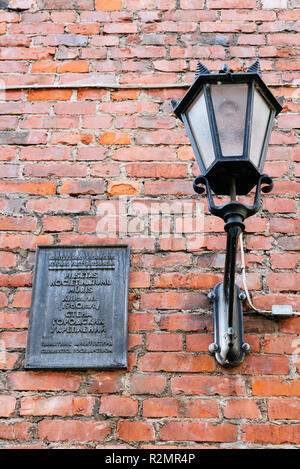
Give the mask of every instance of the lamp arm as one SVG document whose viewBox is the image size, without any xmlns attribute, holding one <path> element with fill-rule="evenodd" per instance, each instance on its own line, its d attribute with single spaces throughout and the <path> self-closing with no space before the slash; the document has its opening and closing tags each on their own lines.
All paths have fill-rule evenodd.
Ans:
<svg viewBox="0 0 300 469">
<path fill-rule="evenodd" d="M 270 192 L 273 187 L 273 180 L 267 175 L 263 173 L 258 180 L 253 205 L 247 205 L 235 200 L 220 206 L 215 205 L 208 179 L 204 176 L 199 176 L 195 178 L 193 187 L 197 194 L 203 194 L 206 187 L 206 191 L 208 202 L 208 210 L 214 215 L 221 218 L 225 221 L 225 230 L 227 233 L 227 241 L 224 274 L 224 281 L 216 285 L 213 291 L 209 296 L 214 302 L 214 306 L 215 342 L 209 346 L 210 352 L 214 354 L 217 360 L 222 366 L 229 367 L 237 366 L 243 361 L 245 353 L 249 352 L 250 346 L 244 342 L 243 318 L 240 289 L 235 283 L 236 258 L 238 241 L 240 234 L 245 230 L 244 220 L 258 212 L 261 207 L 261 191 L 265 193 Z"/>
</svg>

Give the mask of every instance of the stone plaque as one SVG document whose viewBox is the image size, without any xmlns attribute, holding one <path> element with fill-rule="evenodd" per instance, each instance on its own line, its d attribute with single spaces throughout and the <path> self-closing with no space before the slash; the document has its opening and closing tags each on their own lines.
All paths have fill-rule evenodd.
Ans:
<svg viewBox="0 0 300 469">
<path fill-rule="evenodd" d="M 25 365 L 26 369 L 61 368 L 97 368 L 102 369 L 127 367 L 128 307 L 129 267 L 130 258 L 128 245 L 97 245 L 93 246 L 38 246 L 36 254 Z"/>
</svg>

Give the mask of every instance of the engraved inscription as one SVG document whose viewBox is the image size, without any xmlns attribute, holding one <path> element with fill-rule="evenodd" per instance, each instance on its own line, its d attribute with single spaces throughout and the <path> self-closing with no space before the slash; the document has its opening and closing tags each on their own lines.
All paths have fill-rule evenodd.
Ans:
<svg viewBox="0 0 300 469">
<path fill-rule="evenodd" d="M 102 270 L 115 269 L 114 257 L 110 256 L 77 256 L 58 254 L 49 259 L 48 299 L 55 302 L 55 290 L 60 289 L 60 302 L 56 305 L 53 316 L 45 323 L 44 337 L 46 341 L 42 340 L 41 353 L 91 353 L 95 351 L 99 352 L 112 353 L 112 337 L 108 335 L 106 321 L 101 311 L 101 300 L 97 294 L 96 287 L 108 287 L 112 286 L 112 280 L 105 275 Z M 82 334 L 89 336 L 97 335 L 97 341 L 80 342 L 80 345 L 76 341 L 76 335 Z M 70 341 L 59 346 L 55 342 L 60 335 L 64 335 Z M 79 271 L 70 270 L 71 265 L 74 269 L 74 265 L 81 266 Z M 55 272 L 59 266 L 60 272 Z"/>
<path fill-rule="evenodd" d="M 88 268 L 113 269 L 115 268 L 115 257 L 111 255 L 102 256 L 100 255 L 91 255 L 84 253 L 84 255 L 79 256 L 75 256 L 70 253 L 54 253 L 52 257 L 49 258 L 49 269 L 66 269 L 64 268 L 73 269 L 78 269 L 82 268 L 84 269 Z"/>
<path fill-rule="evenodd" d="M 90 246 L 80 247 L 73 246 L 59 247 L 41 246 L 36 254 L 35 279 L 36 286 L 33 290 L 31 313 L 25 364 L 26 368 L 37 368 L 43 364 L 47 367 L 62 368 L 66 366 L 75 368 L 97 367 L 124 367 L 127 362 L 127 322 L 129 263 L 129 246 L 107 246 L 97 247 Z"/>
</svg>

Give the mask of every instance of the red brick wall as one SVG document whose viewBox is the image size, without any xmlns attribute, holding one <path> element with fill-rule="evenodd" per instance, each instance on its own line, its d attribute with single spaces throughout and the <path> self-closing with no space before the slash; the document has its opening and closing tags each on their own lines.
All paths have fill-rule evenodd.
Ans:
<svg viewBox="0 0 300 469">
<path fill-rule="evenodd" d="M 0 123 L 0 193 L 0 322 L 1 332 L 0 447 L 49 448 L 159 447 L 232 448 L 300 447 L 300 377 L 299 344 L 300 318 L 273 321 L 258 315 L 245 315 L 245 334 L 253 349 L 242 365 L 231 370 L 222 369 L 207 352 L 213 336 L 212 313 L 206 295 L 222 277 L 225 241 L 223 223 L 207 213 L 205 197 L 200 198 L 193 192 L 192 181 L 198 170 L 184 129 L 171 113 L 170 98 L 180 99 L 187 87 L 175 85 L 192 83 L 198 58 L 211 70 L 219 70 L 225 60 L 234 71 L 243 70 L 259 57 L 264 79 L 276 96 L 285 95 L 284 109 L 274 127 L 265 170 L 275 181 L 274 191 L 263 198 L 263 211 L 247 221 L 246 254 L 248 283 L 256 307 L 269 310 L 273 304 L 292 304 L 294 311 L 300 311 L 299 282 L 299 200 L 300 154 L 297 142 L 299 127 L 299 13 L 295 0 L 128 0 L 2 0 L 0 15 L 0 62 L 1 80 Z M 129 368 L 125 371 L 24 371 L 24 362 L 35 248 L 43 244 L 99 244 L 109 242 L 130 243 L 131 249 L 129 335 Z M 188 215 L 180 236 L 181 208 L 187 203 L 204 206 L 203 236 L 194 237 L 195 212 Z M 121 216 L 112 217 L 106 233 L 99 233 L 107 201 L 120 209 Z M 142 84 L 150 87 L 126 89 L 117 86 Z M 128 221 L 114 232 L 114 221 Z M 175 213 L 170 218 L 168 211 L 177 202 Z M 150 86 L 161 84 L 174 86 L 157 88 Z M 112 88 L 92 86 L 103 83 Z"/>
</svg>

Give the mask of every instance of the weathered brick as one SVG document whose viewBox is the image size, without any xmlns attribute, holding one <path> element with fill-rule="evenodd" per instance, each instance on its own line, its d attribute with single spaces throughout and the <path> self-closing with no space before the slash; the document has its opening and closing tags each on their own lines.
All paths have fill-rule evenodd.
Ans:
<svg viewBox="0 0 300 469">
<path fill-rule="evenodd" d="M 66 9 L 66 5 L 64 1 L 62 0 L 40 0 L 40 5 L 39 5 L 42 10 L 64 10 Z M 69 9 L 82 10 L 92 10 L 93 8 L 93 1 L 91 0 L 71 0 L 68 4 Z"/>
<path fill-rule="evenodd" d="M 11 0 L 10 5 L 10 6 L 12 9 L 23 10 L 30 9 L 34 7 L 36 3 L 36 0 Z"/>
<path fill-rule="evenodd" d="M 138 409 L 138 401 L 126 396 L 105 396 L 101 398 L 100 411 L 99 409 L 100 414 L 105 414 L 113 416 L 124 417 L 132 417 L 136 416 Z"/>
<path fill-rule="evenodd" d="M 128 326 L 130 331 L 145 331 L 150 330 L 148 331 L 155 329 L 155 324 L 154 315 L 150 313 L 143 312 L 141 313 L 132 313 L 129 315 L 128 322 Z"/>
<path fill-rule="evenodd" d="M 222 276 L 219 274 L 197 273 L 182 274 L 174 273 L 165 273 L 155 277 L 155 287 L 162 289 L 173 289 L 184 288 L 202 290 L 213 288 L 216 284 L 222 280 Z"/>
<path fill-rule="evenodd" d="M 1 352 L 0 361 L 0 369 L 5 371 L 12 370 L 16 365 L 16 364 L 20 357 L 18 352 L 10 352 L 6 350 L 2 350 Z"/>
<path fill-rule="evenodd" d="M 49 177 L 53 176 L 58 177 L 82 177 L 86 176 L 87 171 L 85 165 L 67 164 L 31 164 L 24 167 L 24 175 L 27 177 Z"/>
<path fill-rule="evenodd" d="M 62 194 L 69 194 L 73 195 L 82 194 L 103 194 L 105 190 L 105 181 L 95 180 L 90 181 L 86 180 L 66 180 L 61 183 L 60 192 Z"/>
<path fill-rule="evenodd" d="M 26 145 L 45 144 L 47 141 L 47 137 L 46 133 L 42 132 L 14 131 L 0 131 L 0 144 L 7 145 Z"/>
<path fill-rule="evenodd" d="M 0 274 L 0 286 L 15 287 L 22 287 L 31 286 L 32 284 L 32 279 L 33 277 L 32 272 L 25 272 L 27 273 L 7 274 Z"/>
<path fill-rule="evenodd" d="M 73 392 L 79 389 L 81 381 L 81 377 L 64 373 L 48 372 L 33 372 L 17 371 L 9 374 L 8 379 L 8 389 L 17 390 L 58 391 L 66 391 Z"/>
<path fill-rule="evenodd" d="M 29 422 L 21 421 L 23 422 L 18 422 L 10 424 L 2 423 L 0 425 L 0 438 L 3 440 L 18 440 L 16 441 L 28 440 L 30 439 L 30 435 L 31 423 Z"/>
<path fill-rule="evenodd" d="M 63 233 L 58 235 L 59 242 L 64 245 L 81 245 L 96 244 L 94 245 L 101 244 L 117 244 L 118 240 L 117 236 L 106 234 L 107 233 L 101 234 L 97 233 L 96 235 L 91 235 L 72 233 Z"/>
<path fill-rule="evenodd" d="M 130 421 L 125 421 L 117 423 L 117 435 L 121 440 L 130 441 L 155 441 L 155 436 L 154 429 L 151 423 L 146 422 Z"/>
<path fill-rule="evenodd" d="M 88 129 L 99 129 L 99 128 L 103 129 L 110 128 L 112 125 L 113 120 L 111 116 L 105 115 L 101 115 L 99 116 L 83 116 L 82 123 L 82 127 Z"/>
<path fill-rule="evenodd" d="M 300 428 L 299 424 L 295 424 L 283 425 L 279 426 L 274 424 L 244 424 L 242 427 L 242 437 L 243 441 L 259 443 L 264 444 L 271 444 L 276 445 L 284 443 L 288 443 L 299 444 L 300 438 Z"/>
<path fill-rule="evenodd" d="M 299 220 L 292 219 L 286 218 L 279 218 L 273 217 L 270 221 L 269 225 L 270 227 L 270 232 L 287 233 L 295 233 L 300 232 L 300 224 Z"/>
<path fill-rule="evenodd" d="M 282 378 L 278 377 L 259 377 L 257 378 L 253 378 L 252 385 L 252 389 L 253 395 L 258 396 L 284 396 L 293 397 L 299 396 L 300 392 L 300 379 L 294 379 L 286 380 Z"/>
<path fill-rule="evenodd" d="M 269 336 L 265 336 L 264 341 L 264 349 L 265 353 L 282 354 L 282 355 L 291 354 L 297 353 L 299 345 L 300 345 L 296 335 L 284 335 L 277 337 Z"/>
<path fill-rule="evenodd" d="M 218 402 L 212 401 L 208 399 L 190 398 L 188 399 L 179 399 L 178 401 L 179 405 L 178 410 L 178 416 L 185 418 L 217 418 L 219 415 L 219 407 Z"/>
<path fill-rule="evenodd" d="M 86 115 L 84 114 L 94 115 L 96 112 L 96 103 L 76 102 L 63 103 L 61 102 L 54 105 L 54 109 L 56 114 L 69 115 Z"/>
<path fill-rule="evenodd" d="M 287 251 L 299 251 L 300 249 L 300 236 L 299 235 L 295 236 L 283 237 L 278 240 L 278 246 L 282 249 L 286 250 Z"/>
<path fill-rule="evenodd" d="M 47 216 L 43 218 L 43 229 L 45 232 L 50 231 L 48 232 L 67 231 L 72 231 L 73 229 L 73 224 L 71 219 L 66 217 L 51 216 Z"/>
<path fill-rule="evenodd" d="M 146 374 L 137 374 L 139 373 L 130 376 L 130 390 L 132 394 L 161 394 L 164 390 L 166 386 L 166 377 L 159 374 L 157 375 L 148 373 Z"/>
<path fill-rule="evenodd" d="M 149 333 L 146 337 L 146 349 L 150 351 L 181 351 L 183 348 L 182 338 L 181 334 L 161 333 Z"/>
<path fill-rule="evenodd" d="M 143 413 L 144 417 L 152 418 L 165 417 L 178 417 L 201 418 L 216 418 L 219 414 L 218 404 L 209 400 L 199 399 L 178 399 L 167 397 L 160 397 L 158 398 L 150 398 L 144 401 L 143 406 Z"/>
<path fill-rule="evenodd" d="M 146 178 L 158 178 L 162 177 L 175 178 L 183 178 L 186 174 L 187 167 L 183 164 L 169 164 L 171 165 L 164 164 L 157 164 L 153 163 L 147 164 L 140 164 L 135 163 L 131 164 L 127 164 L 125 168 L 126 172 L 129 177 Z"/>
<path fill-rule="evenodd" d="M 120 181 L 122 180 L 118 181 L 109 181 L 108 184 L 107 188 L 107 192 L 109 196 L 132 195 L 138 195 L 140 192 L 140 186 L 141 188 L 140 182 L 132 180 L 128 180 Z"/>
<path fill-rule="evenodd" d="M 83 145 L 88 145 L 94 141 L 94 139 L 93 135 L 87 133 L 71 132 L 56 132 L 52 134 L 51 140 L 51 144 L 56 145 L 76 145 L 80 143 L 85 144 Z"/>
<path fill-rule="evenodd" d="M 100 26 L 99 24 L 71 24 L 67 26 L 66 30 L 72 34 L 83 34 L 90 35 L 99 34 Z M 83 70 L 78 69 L 74 68 L 76 69 L 70 71 L 79 72 Z"/>
<path fill-rule="evenodd" d="M 299 420 L 300 412 L 300 405 L 299 400 L 295 399 L 269 399 L 267 403 L 268 411 L 268 415 L 270 419 L 275 420 Z"/>
<path fill-rule="evenodd" d="M 26 148 L 22 148 L 20 152 L 20 159 L 28 161 L 49 161 L 53 160 L 56 161 L 69 160 L 71 159 L 70 152 L 70 148 L 52 147 L 46 147 L 42 148 L 36 147 L 37 148 L 31 147 Z"/>
<path fill-rule="evenodd" d="M 267 281 L 269 286 L 271 290 L 278 290 L 282 291 L 287 290 L 293 291 L 298 291 L 298 288 L 300 279 L 300 275 L 296 273 L 271 273 L 267 275 Z"/>
<path fill-rule="evenodd" d="M 129 288 L 146 288 L 150 287 L 150 274 L 146 272 L 131 272 L 129 278 Z"/>
<path fill-rule="evenodd" d="M 295 269 L 297 265 L 300 261 L 300 253 L 290 253 L 286 252 L 284 253 L 275 253 L 270 256 L 272 266 L 275 268 L 284 268 Z"/>
<path fill-rule="evenodd" d="M 28 327 L 28 316 L 29 316 L 27 311 L 13 312 L 9 312 L 5 311 L 0 313 L 0 327 L 4 329 L 23 329 Z"/>
<path fill-rule="evenodd" d="M 140 363 L 141 371 L 149 371 L 190 372 L 204 372 L 213 371 L 215 367 L 214 361 L 211 356 L 202 354 L 198 356 L 188 353 L 158 353 L 149 353 L 143 356 Z"/>
<path fill-rule="evenodd" d="M 18 308 L 29 308 L 31 303 L 31 292 L 29 291 L 20 290 L 22 291 L 18 291 L 14 294 L 13 301 L 13 307 Z"/>
<path fill-rule="evenodd" d="M 123 148 L 115 151 L 113 158 L 119 161 L 170 161 L 174 160 L 174 150 L 171 148 L 162 148 L 164 147 L 157 148 L 154 152 L 152 148 L 142 147 L 138 147 L 132 146 L 129 148 Z"/>
<path fill-rule="evenodd" d="M 5 233 L 0 235 L 0 249 L 35 249 L 37 245 L 48 244 L 53 244 L 53 237 L 50 235 L 43 235 L 21 234 L 9 234 Z"/>
<path fill-rule="evenodd" d="M 9 161 L 13 159 L 16 153 L 16 147 L 8 147 L 2 146 L 0 149 L 0 160 L 3 161 Z"/>
<path fill-rule="evenodd" d="M 244 419 L 242 418 L 252 419 L 256 419 L 262 417 L 260 412 L 259 407 L 255 401 L 251 399 L 242 399 L 238 398 L 240 399 L 236 399 L 226 400 L 224 408 L 224 416 L 227 418 Z"/>
<path fill-rule="evenodd" d="M 77 159 L 81 161 L 95 160 L 99 160 L 101 161 L 105 159 L 107 155 L 106 153 L 106 149 L 103 147 L 79 147 L 77 151 Z"/>
<path fill-rule="evenodd" d="M 56 73 L 57 69 L 57 62 L 45 60 L 41 60 L 33 63 L 31 68 L 31 72 L 34 73 Z M 49 100 L 44 98 L 46 98 L 46 96 L 52 97 L 53 93 L 49 92 L 51 93 L 37 93 L 36 95 L 39 99 L 36 100 Z M 64 96 L 64 94 L 61 95 Z M 31 92 L 33 91 L 32 89 Z"/>
<path fill-rule="evenodd" d="M 121 10 L 122 8 L 122 0 L 114 0 L 110 1 L 104 0 L 96 0 L 95 3 L 95 9 L 98 10 Z"/>
<path fill-rule="evenodd" d="M 236 425 L 225 423 L 218 425 L 213 425 L 209 423 L 204 423 L 179 421 L 175 422 L 165 423 L 161 429 L 160 434 L 161 439 L 166 441 L 215 441 L 228 442 L 235 441 L 237 437 L 237 429 Z"/>
<path fill-rule="evenodd" d="M 177 417 L 178 413 L 179 402 L 174 398 L 164 397 L 159 398 L 152 398 L 148 399 L 143 402 L 143 416 L 149 418 L 154 417 Z"/>
<path fill-rule="evenodd" d="M 114 163 L 94 163 L 96 164 L 91 164 L 91 176 L 96 177 L 110 177 L 119 176 L 119 173 L 120 169 L 118 164 Z"/>
<path fill-rule="evenodd" d="M 1 216 L 0 219 L 0 230 L 3 231 L 35 231 L 37 224 L 37 220 L 31 217 L 9 217 Z"/>
<path fill-rule="evenodd" d="M 44 420 L 38 425 L 39 437 L 41 441 L 104 441 L 111 430 L 111 424 L 108 422 L 91 421 L 69 420 Z"/>
<path fill-rule="evenodd" d="M 12 417 L 14 414 L 15 409 L 16 405 L 16 398 L 12 396 L 6 395 L 0 395 L 0 416 L 3 417 Z"/>
<path fill-rule="evenodd" d="M 89 393 L 95 394 L 102 393 L 119 393 L 122 389 L 123 386 L 122 381 L 122 375 L 118 372 L 103 372 L 92 375 L 90 382 L 87 389 Z"/>
<path fill-rule="evenodd" d="M 45 397 L 33 396 L 23 397 L 21 400 L 20 411 L 20 415 L 45 416 L 61 416 L 63 417 L 75 415 L 82 416 L 88 416 L 92 415 L 93 407 L 95 403 L 95 398 L 89 397 L 66 395 L 64 396 Z"/>
<path fill-rule="evenodd" d="M 29 90 L 28 95 L 28 101 L 61 101 L 59 100 L 65 101 L 70 100 L 72 95 L 72 90 L 54 89 L 47 89 L 45 90 Z"/>
<path fill-rule="evenodd" d="M 63 63 L 57 67 L 57 73 L 88 73 L 89 71 L 89 65 L 87 61 L 82 60 L 79 60 L 75 61 L 71 61 Z"/>
<path fill-rule="evenodd" d="M 208 350 L 209 345 L 213 342 L 213 335 L 211 334 L 207 334 L 203 333 L 201 334 L 197 334 L 187 335 L 186 338 L 186 350 L 190 352 L 207 352 Z"/>
<path fill-rule="evenodd" d="M 0 47 L 0 60 L 31 60 L 42 59 L 46 60 L 48 59 L 52 59 L 55 54 L 55 48 L 51 47 L 36 47 L 32 48 L 18 47 L 5 47 L 7 48 Z"/>
<path fill-rule="evenodd" d="M 121 132 L 105 132 L 100 136 L 99 143 L 103 145 L 123 145 L 130 144 L 131 142 L 130 137 L 127 133 Z"/>
<path fill-rule="evenodd" d="M 175 331 L 179 330 L 182 331 L 189 331 L 187 332 L 195 331 L 199 332 L 207 329 L 212 330 L 212 323 L 211 318 L 204 317 L 198 314 L 190 314 L 173 313 L 171 314 L 165 314 L 161 319 L 160 323 L 160 327 L 162 330 Z"/>
<path fill-rule="evenodd" d="M 16 264 L 16 256 L 14 253 L 7 251 L 0 251 L 0 267 L 14 267 Z"/>
<path fill-rule="evenodd" d="M 164 310 L 173 309 L 177 310 L 180 309 L 193 309 L 198 308 L 205 305 L 207 301 L 204 294 L 193 292 L 189 293 L 169 292 L 163 293 L 159 292 L 143 293 L 141 299 L 141 305 L 143 309 L 160 309 Z"/>
<path fill-rule="evenodd" d="M 243 378 L 237 377 L 212 376 L 190 375 L 184 375 L 186 376 L 172 378 L 171 385 L 172 392 L 175 394 L 183 393 L 191 395 L 199 394 L 208 395 L 213 395 L 246 396 L 246 386 Z"/>
<path fill-rule="evenodd" d="M 82 212 L 89 211 L 90 207 L 90 200 L 85 199 L 75 200 L 71 199 L 55 198 L 49 199 L 32 199 L 27 202 L 26 206 L 28 211 L 47 212 L 53 212 L 60 213 L 58 212 L 73 213 L 78 213 Z"/>
</svg>

